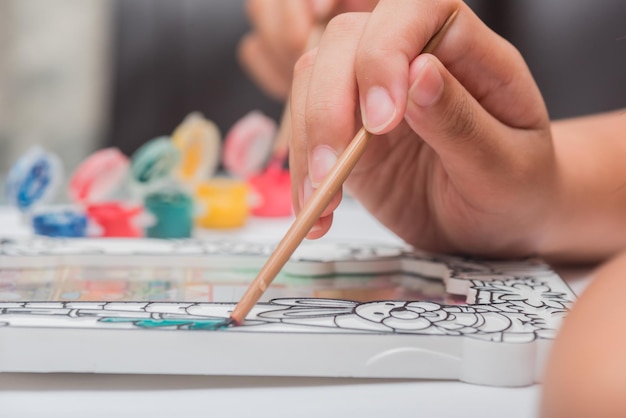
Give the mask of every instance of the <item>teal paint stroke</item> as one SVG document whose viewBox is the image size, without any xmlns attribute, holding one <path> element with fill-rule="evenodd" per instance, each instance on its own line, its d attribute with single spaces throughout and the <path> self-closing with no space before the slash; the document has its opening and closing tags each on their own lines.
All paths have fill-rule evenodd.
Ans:
<svg viewBox="0 0 626 418">
<path fill-rule="evenodd" d="M 218 330 L 226 328 L 231 324 L 231 320 L 223 318 L 215 319 L 144 319 L 115 317 L 105 317 L 100 320 L 101 322 L 112 323 L 132 323 L 140 328 L 155 329 L 169 327 L 175 327 L 180 329 L 199 330 Z"/>
</svg>

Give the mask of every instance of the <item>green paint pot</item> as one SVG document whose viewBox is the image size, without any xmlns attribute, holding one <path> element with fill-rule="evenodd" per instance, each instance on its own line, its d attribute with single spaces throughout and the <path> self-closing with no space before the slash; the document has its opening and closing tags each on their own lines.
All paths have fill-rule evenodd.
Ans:
<svg viewBox="0 0 626 418">
<path fill-rule="evenodd" d="M 144 203 L 146 210 L 154 216 L 155 220 L 154 224 L 146 229 L 146 236 L 152 238 L 186 238 L 191 237 L 193 226 L 194 203 L 190 195 L 179 190 L 169 190 L 148 194 L 145 198 Z"/>
</svg>

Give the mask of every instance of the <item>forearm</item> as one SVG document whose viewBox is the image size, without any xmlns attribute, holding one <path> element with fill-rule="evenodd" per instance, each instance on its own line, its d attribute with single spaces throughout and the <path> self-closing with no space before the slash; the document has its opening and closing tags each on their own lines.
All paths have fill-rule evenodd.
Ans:
<svg viewBox="0 0 626 418">
<path fill-rule="evenodd" d="M 550 214 L 550 220 L 540 252 L 548 259 L 566 262 L 594 262 L 605 258 L 626 247 L 626 113 L 620 111 L 553 122 L 552 128 L 559 179 L 555 206 Z"/>
</svg>

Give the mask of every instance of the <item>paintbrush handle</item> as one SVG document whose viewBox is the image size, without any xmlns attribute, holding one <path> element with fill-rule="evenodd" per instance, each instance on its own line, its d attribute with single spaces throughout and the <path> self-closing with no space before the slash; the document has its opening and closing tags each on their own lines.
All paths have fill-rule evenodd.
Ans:
<svg viewBox="0 0 626 418">
<path fill-rule="evenodd" d="M 247 315 L 289 259 L 298 246 L 303 240 L 328 206 L 334 196 L 339 190 L 364 152 L 372 135 L 362 127 L 340 156 L 328 174 L 313 193 L 310 199 L 304 206 L 283 238 L 279 243 L 261 270 L 231 314 L 231 319 L 237 324 L 241 324 Z"/>
<path fill-rule="evenodd" d="M 236 325 L 240 325 L 254 306 L 303 240 L 317 221 L 334 196 L 339 190 L 364 152 L 372 134 L 361 128 L 347 147 L 340 155 L 327 175 L 306 203 L 287 232 L 234 309 L 230 316 L 230 320 Z M 451 14 L 442 27 L 426 45 L 422 52 L 432 52 L 436 47 L 456 16 L 458 10 Z"/>
</svg>

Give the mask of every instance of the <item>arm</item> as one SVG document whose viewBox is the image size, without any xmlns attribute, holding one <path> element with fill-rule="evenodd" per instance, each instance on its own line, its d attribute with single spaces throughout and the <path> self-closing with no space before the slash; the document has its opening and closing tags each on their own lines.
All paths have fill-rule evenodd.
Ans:
<svg viewBox="0 0 626 418">
<path fill-rule="evenodd" d="M 620 111 L 552 122 L 552 130 L 557 162 L 559 183 L 557 197 L 545 239 L 538 247 L 538 252 L 551 260 L 583 263 L 601 260 L 626 247 L 626 113 Z"/>
<path fill-rule="evenodd" d="M 543 381 L 541 407 L 541 416 L 547 418 L 575 418 L 592 417 L 597 418 L 624 417 L 626 413 L 626 398 L 623 391 L 626 386 L 626 322 L 623 310 L 623 296 L 626 292 L 626 253 L 623 253 L 593 273 L 593 279 L 567 315 L 550 352 Z"/>
</svg>

